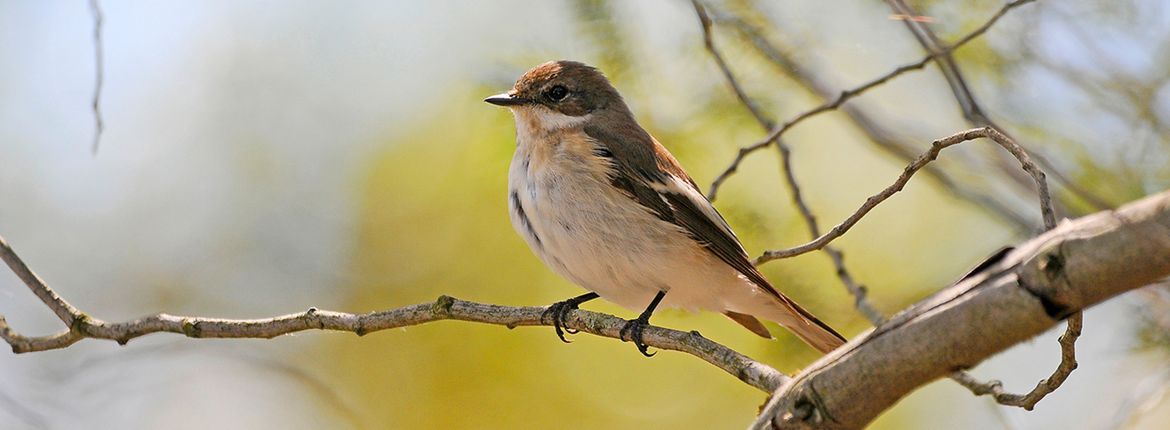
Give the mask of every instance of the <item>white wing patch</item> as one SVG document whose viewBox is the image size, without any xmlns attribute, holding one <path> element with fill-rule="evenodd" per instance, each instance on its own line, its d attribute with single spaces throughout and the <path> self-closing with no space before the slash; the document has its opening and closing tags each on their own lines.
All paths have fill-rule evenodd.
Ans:
<svg viewBox="0 0 1170 430">
<path fill-rule="evenodd" d="M 688 182 L 673 175 L 668 175 L 667 183 L 652 182 L 648 184 L 651 188 L 660 193 L 671 193 L 684 196 L 690 201 L 692 205 L 700 210 L 703 216 L 708 219 L 724 233 L 733 240 L 742 252 L 746 253 L 739 242 L 738 238 L 723 218 L 718 213 L 710 202 L 696 189 Z"/>
</svg>

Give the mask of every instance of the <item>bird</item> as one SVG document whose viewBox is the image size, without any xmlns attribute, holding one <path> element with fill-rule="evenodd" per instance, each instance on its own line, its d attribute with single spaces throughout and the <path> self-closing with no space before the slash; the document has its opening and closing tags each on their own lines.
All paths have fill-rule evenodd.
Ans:
<svg viewBox="0 0 1170 430">
<path fill-rule="evenodd" d="M 568 312 L 597 297 L 642 314 L 623 325 L 618 338 L 633 342 L 642 355 L 651 356 L 642 336 L 654 311 L 660 307 L 719 312 L 762 338 L 773 338 L 760 319 L 776 322 L 819 351 L 826 354 L 846 342 L 843 336 L 775 288 L 752 263 L 734 232 L 673 155 L 639 124 L 618 91 L 598 69 L 581 62 L 562 60 L 543 63 L 525 72 L 509 91 L 485 98 L 485 102 L 510 109 L 516 127 L 516 149 L 508 169 L 508 202 L 511 223 L 537 257 L 553 271 L 590 292 L 549 306 L 542 318 L 551 318 L 558 337 L 567 343 L 562 330 Z"/>
</svg>

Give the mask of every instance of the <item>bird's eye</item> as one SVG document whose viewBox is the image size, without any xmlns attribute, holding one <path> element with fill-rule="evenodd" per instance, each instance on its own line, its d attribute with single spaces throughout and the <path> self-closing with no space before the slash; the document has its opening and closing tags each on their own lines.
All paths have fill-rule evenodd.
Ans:
<svg viewBox="0 0 1170 430">
<path fill-rule="evenodd" d="M 556 85 L 546 91 L 545 95 L 550 101 L 557 102 L 564 100 L 568 96 L 569 92 L 565 87 L 560 85 Z"/>
</svg>

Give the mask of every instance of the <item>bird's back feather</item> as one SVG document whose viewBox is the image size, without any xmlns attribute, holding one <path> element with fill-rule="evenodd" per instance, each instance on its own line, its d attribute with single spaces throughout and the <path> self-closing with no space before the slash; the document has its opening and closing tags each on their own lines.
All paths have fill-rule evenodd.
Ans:
<svg viewBox="0 0 1170 430">
<path fill-rule="evenodd" d="M 626 169 L 622 172 L 615 172 L 613 185 L 626 191 L 627 195 L 661 219 L 678 225 L 706 250 L 733 268 L 753 285 L 768 292 L 770 296 L 753 299 L 770 302 L 760 307 L 762 313 L 756 315 L 785 326 L 804 341 L 822 352 L 828 352 L 844 343 L 844 338 L 829 326 L 774 288 L 751 262 L 745 250 L 726 222 L 673 157 L 655 140 L 635 123 L 616 130 L 586 125 L 583 130 L 603 149 L 597 153 L 613 155 L 610 161 L 616 169 Z M 770 337 L 759 322 L 753 316 L 728 309 L 723 313 L 755 334 Z M 658 168 L 650 171 L 639 171 L 624 161 L 631 157 L 645 157 L 658 160 Z M 614 155 L 620 151 L 626 158 Z"/>
</svg>

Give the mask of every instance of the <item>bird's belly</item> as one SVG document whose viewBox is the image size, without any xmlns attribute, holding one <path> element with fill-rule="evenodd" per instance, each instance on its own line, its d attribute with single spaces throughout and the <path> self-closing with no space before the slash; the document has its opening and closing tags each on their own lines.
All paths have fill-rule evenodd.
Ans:
<svg viewBox="0 0 1170 430">
<path fill-rule="evenodd" d="M 743 281 L 733 269 L 717 259 L 674 224 L 661 220 L 609 183 L 587 174 L 573 175 L 562 172 L 556 177 L 527 176 L 523 181 L 513 181 L 512 221 L 514 226 L 526 239 L 533 251 L 552 269 L 568 279 L 610 301 L 632 310 L 643 310 L 659 291 L 668 291 L 663 306 L 718 310 L 727 309 L 717 293 L 724 288 Z"/>
</svg>

